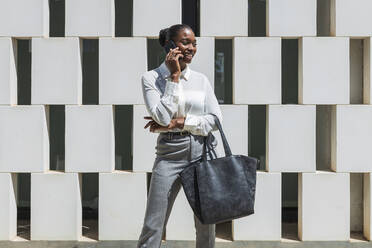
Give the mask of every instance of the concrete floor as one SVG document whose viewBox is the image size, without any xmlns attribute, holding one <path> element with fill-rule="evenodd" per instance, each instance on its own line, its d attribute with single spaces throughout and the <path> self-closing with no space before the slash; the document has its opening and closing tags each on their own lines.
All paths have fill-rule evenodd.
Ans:
<svg viewBox="0 0 372 248">
<path fill-rule="evenodd" d="M 231 241 L 229 234 L 221 234 L 221 229 L 217 238 L 216 239 L 216 248 L 324 248 L 353 248 L 372 247 L 372 242 L 366 240 L 360 232 L 356 233 L 351 233 L 351 238 L 349 242 L 335 241 L 330 242 L 312 241 L 300 241 L 297 236 L 297 223 L 285 223 L 282 227 L 282 237 L 281 241 Z M 18 221 L 18 235 L 16 239 L 11 241 L 0 241 L 0 248 L 84 248 L 122 248 L 136 248 L 137 241 L 97 241 L 98 235 L 96 221 L 83 221 L 83 237 L 81 241 L 30 241 L 30 227 L 28 221 Z M 168 240 L 162 242 L 161 248 L 195 248 L 195 241 L 178 241 Z M 226 230 L 229 230 L 228 225 L 226 225 Z"/>
<path fill-rule="evenodd" d="M 316 242 L 294 241 L 282 240 L 281 242 L 261 241 L 228 241 L 230 242 L 216 240 L 216 248 L 357 248 L 372 247 L 372 243 L 364 241 L 362 242 L 356 241 L 358 242 Z M 97 248 L 136 248 L 137 241 L 82 241 L 78 242 L 70 241 L 0 241 L 0 247 L 3 248 Z M 163 241 L 161 248 L 195 248 L 195 241 Z"/>
</svg>

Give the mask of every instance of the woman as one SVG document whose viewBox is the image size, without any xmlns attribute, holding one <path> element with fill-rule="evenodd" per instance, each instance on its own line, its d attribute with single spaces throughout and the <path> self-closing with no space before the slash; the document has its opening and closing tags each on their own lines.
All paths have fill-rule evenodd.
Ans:
<svg viewBox="0 0 372 248">
<path fill-rule="evenodd" d="M 143 228 L 136 248 L 160 248 L 162 236 L 175 199 L 180 189 L 181 184 L 179 173 L 191 163 L 201 158 L 203 149 L 203 138 L 207 136 L 208 147 L 216 147 L 217 142 L 211 131 L 218 130 L 212 113 L 216 115 L 222 124 L 222 114 L 217 100 L 208 78 L 203 74 L 190 69 L 188 65 L 197 51 L 195 35 L 190 27 L 184 24 L 176 24 L 159 32 L 159 42 L 163 48 L 171 39 L 177 47 L 170 50 L 162 64 L 158 68 L 144 73 L 141 78 L 144 99 L 147 110 L 151 116 L 143 117 L 149 121 L 144 128 L 150 127 L 150 131 L 160 133 L 157 139 L 156 152 L 156 158 L 152 169 L 152 173 Z M 196 248 L 212 248 L 215 244 L 215 225 L 203 225 L 194 214 L 196 233 Z M 206 148 L 208 153 L 207 159 L 211 159 L 210 149 Z"/>
</svg>

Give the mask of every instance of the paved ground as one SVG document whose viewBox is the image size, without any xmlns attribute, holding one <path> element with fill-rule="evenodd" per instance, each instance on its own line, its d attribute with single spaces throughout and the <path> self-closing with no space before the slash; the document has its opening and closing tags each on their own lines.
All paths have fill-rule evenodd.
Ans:
<svg viewBox="0 0 372 248">
<path fill-rule="evenodd" d="M 363 241 L 341 242 L 316 242 L 294 241 L 286 241 L 284 240 L 280 242 L 260 241 L 243 241 L 221 242 L 216 242 L 216 248 L 357 248 L 372 247 L 372 242 Z M 136 248 L 136 241 L 106 241 L 86 242 L 88 241 L 80 242 L 58 241 L 0 241 L 0 247 L 3 248 Z M 162 244 L 161 248 L 195 248 L 195 242 L 189 241 L 167 241 Z"/>
<path fill-rule="evenodd" d="M 231 241 L 231 234 L 229 230 L 232 227 L 227 224 L 221 227 L 217 238 L 216 239 L 216 248 L 361 248 L 368 247 L 372 248 L 372 242 L 366 240 L 363 236 L 361 232 L 351 233 L 349 242 L 334 241 L 332 242 L 306 241 L 299 241 L 297 234 L 297 223 L 287 223 L 282 226 L 282 241 Z M 18 224 L 17 238 L 12 241 L 0 241 L 0 248 L 136 248 L 137 241 L 97 241 L 98 235 L 98 229 L 94 222 L 84 221 L 83 230 L 83 237 L 82 241 L 30 241 L 30 226 L 28 221 L 19 221 Z M 175 241 L 169 240 L 167 241 L 163 241 L 161 248 L 195 248 L 195 241 Z"/>
</svg>

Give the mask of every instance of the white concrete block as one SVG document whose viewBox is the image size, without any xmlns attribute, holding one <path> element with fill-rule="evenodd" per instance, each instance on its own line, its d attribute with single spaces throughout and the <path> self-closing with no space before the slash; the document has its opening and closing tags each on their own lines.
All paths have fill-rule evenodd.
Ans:
<svg viewBox="0 0 372 248">
<path fill-rule="evenodd" d="M 194 212 L 189 204 L 183 189 L 181 185 L 181 187 L 176 198 L 170 214 L 166 228 L 166 240 L 195 240 L 196 236 L 195 235 L 196 231 L 194 219 Z"/>
<path fill-rule="evenodd" d="M 101 38 L 99 42 L 99 104 L 144 104 L 141 83 L 141 74 L 145 71 L 147 71 L 147 65 L 146 38 L 130 38 L 125 37 L 121 38 Z"/>
<path fill-rule="evenodd" d="M 337 37 L 303 37 L 299 42 L 299 89 L 298 100 L 300 104 L 349 104 L 350 100 L 350 71 L 349 38 Z"/>
<path fill-rule="evenodd" d="M 65 172 L 110 172 L 114 170 L 115 164 L 115 147 L 114 130 L 113 109 L 111 105 L 79 105 L 81 106 L 66 105 L 66 115 L 65 164 Z"/>
<path fill-rule="evenodd" d="M 32 38 L 32 51 L 31 94 L 32 92 L 31 98 L 32 104 L 82 104 L 82 69 L 80 51 L 80 43 L 78 38 L 61 38 Z"/>
<path fill-rule="evenodd" d="M 17 103 L 17 76 L 15 60 L 15 47 L 13 43 L 11 38 L 5 37 L 7 38 L 0 38 L 0 55 L 1 53 L 0 60 L 0 104 L 11 104 L 13 105 Z"/>
<path fill-rule="evenodd" d="M 1 208 L 0 215 L 0 240 L 11 240 L 15 238 L 17 234 L 17 216 L 16 193 L 16 174 L 6 173 L 0 173 L 0 210 Z"/>
<path fill-rule="evenodd" d="M 156 152 L 155 148 L 157 143 L 157 140 L 159 133 L 154 133 L 149 131 L 149 128 L 144 129 L 144 127 L 149 121 L 143 118 L 146 116 L 150 116 L 147 111 L 145 105 L 133 105 L 133 137 L 135 137 L 133 140 L 133 172 L 151 172 L 153 167 L 156 155 L 155 152 Z"/>
<path fill-rule="evenodd" d="M 267 36 L 295 37 L 306 36 L 317 36 L 317 21 L 316 17 L 317 11 L 317 0 L 283 0 L 279 1 L 275 0 L 268 0 L 266 4 L 267 4 L 266 29 Z"/>
<path fill-rule="evenodd" d="M 332 107 L 331 148 L 331 167 L 333 171 L 340 172 L 372 172 L 371 156 L 372 124 L 372 105 L 337 105 Z"/>
<path fill-rule="evenodd" d="M 0 3 L 0 36 L 25 37 L 33 37 L 39 36 L 49 37 L 49 9 L 48 0 L 2 0 Z"/>
<path fill-rule="evenodd" d="M 82 234 L 82 216 L 81 193 L 80 184 L 81 176 L 77 173 L 46 172 L 48 173 L 31 173 L 31 240 L 79 240 Z"/>
<path fill-rule="evenodd" d="M 274 172 L 315 172 L 316 168 L 316 105 L 268 105 L 266 112 L 266 163 L 267 171 Z"/>
<path fill-rule="evenodd" d="M 372 23 L 372 17 L 370 13 L 372 9 L 372 2 L 368 0 L 355 0 L 351 1 L 347 0 L 331 0 L 330 11 L 330 32 L 332 36 L 352 36 L 356 37 L 365 36 L 372 36 L 372 30 L 369 23 Z"/>
<path fill-rule="evenodd" d="M 200 36 L 232 37 L 233 36 L 248 36 L 248 1 L 244 0 L 236 0 L 232 1 L 220 0 L 201 0 L 200 3 Z"/>
<path fill-rule="evenodd" d="M 234 104 L 281 104 L 281 39 L 277 37 L 234 37 L 233 60 L 234 67 L 233 88 L 233 100 Z"/>
<path fill-rule="evenodd" d="M 146 36 L 151 37 L 158 36 L 160 30 L 171 26 L 177 23 L 182 23 L 181 11 L 182 5 L 181 0 L 164 0 L 160 1 L 144 0 L 137 0 L 133 2 L 133 36 Z M 169 14 L 159 14 L 167 12 Z M 151 25 L 149 25 L 149 20 L 151 20 Z"/>
<path fill-rule="evenodd" d="M 99 176 L 99 232 L 99 240 L 137 240 L 140 235 L 143 223 L 143 220 L 146 208 L 147 194 L 146 184 L 147 178 L 146 173 L 119 172 L 118 170 L 113 173 L 100 173 Z"/>
<path fill-rule="evenodd" d="M 254 213 L 251 215 L 233 220 L 233 240 L 274 240 L 279 241 L 281 238 L 282 225 L 281 221 L 282 195 L 281 185 L 282 187 L 281 173 L 272 173 L 260 171 L 257 171 Z"/>
<path fill-rule="evenodd" d="M 372 219 L 371 208 L 372 204 L 371 200 L 372 200 L 371 194 L 372 194 L 371 173 L 364 173 L 363 176 L 363 234 L 366 239 L 370 241 L 372 239 L 371 235 L 372 235 L 371 231 Z"/>
<path fill-rule="evenodd" d="M 326 171 L 318 171 L 314 173 L 298 173 L 298 180 L 299 185 L 298 196 L 298 235 L 301 241 L 349 241 L 350 237 L 350 177 L 349 173 L 338 173 Z"/>
<path fill-rule="evenodd" d="M 114 0 L 65 0 L 65 36 L 83 36 L 87 37 L 110 36 L 114 36 L 115 22 L 115 9 Z"/>
<path fill-rule="evenodd" d="M 214 85 L 215 55 L 215 41 L 214 37 L 195 37 L 196 39 L 197 46 L 197 51 L 194 56 L 191 63 L 189 65 L 191 69 L 196 71 L 201 72 L 206 75 L 210 82 L 213 89 L 214 89 Z"/>
<path fill-rule="evenodd" d="M 248 105 L 220 105 L 221 110 L 223 118 L 222 127 L 233 154 L 248 155 Z M 217 146 L 215 149 L 219 158 L 225 156 L 225 152 L 219 130 L 213 131 L 213 135 L 217 138 Z M 236 120 L 239 119 L 239 121 Z"/>
<path fill-rule="evenodd" d="M 44 106 L 36 105 L 32 106 L 0 106 L 0 172 L 43 172 L 49 168 L 49 144 L 45 108 Z"/>
</svg>

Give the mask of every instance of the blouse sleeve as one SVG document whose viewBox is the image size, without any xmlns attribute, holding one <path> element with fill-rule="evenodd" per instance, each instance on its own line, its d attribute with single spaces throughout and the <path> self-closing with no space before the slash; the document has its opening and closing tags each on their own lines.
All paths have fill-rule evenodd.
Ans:
<svg viewBox="0 0 372 248">
<path fill-rule="evenodd" d="M 205 95 L 205 102 L 204 109 L 205 115 L 198 115 L 186 114 L 186 116 L 183 129 L 181 130 L 186 130 L 191 132 L 192 134 L 197 135 L 207 136 L 209 132 L 219 130 L 215 122 L 214 116 L 209 113 L 215 114 L 218 118 L 222 126 L 222 115 L 220 107 L 214 92 L 208 78 L 204 75 Z"/>
<path fill-rule="evenodd" d="M 151 116 L 159 125 L 164 126 L 168 126 L 174 115 L 177 112 L 178 108 L 179 97 L 181 93 L 181 89 L 179 83 L 171 81 L 170 77 L 166 79 L 166 84 L 164 93 L 162 98 L 160 92 L 154 85 L 151 81 L 146 75 L 142 75 L 141 79 L 142 83 L 142 88 L 144 100 L 146 107 L 148 112 Z"/>
</svg>

